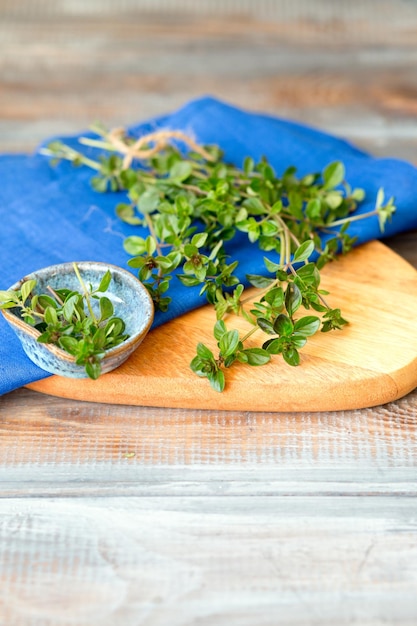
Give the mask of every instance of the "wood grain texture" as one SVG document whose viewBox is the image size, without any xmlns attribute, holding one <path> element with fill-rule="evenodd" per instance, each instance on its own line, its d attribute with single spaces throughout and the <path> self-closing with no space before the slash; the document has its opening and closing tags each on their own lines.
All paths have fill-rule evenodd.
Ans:
<svg viewBox="0 0 417 626">
<path fill-rule="evenodd" d="M 417 622 L 417 486 L 417 391 L 374 409 L 318 412 L 265 412 L 168 409 L 95 403 L 52 397 L 22 388 L 0 399 L 0 626 L 290 626 L 414 626 Z M 413 0 L 341 0 L 334 4 L 325 0 L 88 0 L 1 0 L 0 5 L 0 151 L 30 151 L 48 135 L 77 132 L 98 118 L 110 126 L 125 125 L 179 107 L 189 98 L 210 93 L 237 105 L 310 123 L 343 136 L 377 155 L 398 157 L 417 162 L 416 100 L 417 88 L 417 6 Z M 387 244 L 417 268 L 417 232 L 391 238 Z"/>
<path fill-rule="evenodd" d="M 186 626 L 193 624 L 208 626 L 264 626 L 308 624 L 313 626 L 399 624 L 411 626 L 415 623 L 415 595 L 417 580 L 417 545 L 415 508 L 412 500 L 391 498 L 321 497 L 265 498 L 261 496 L 227 498 L 216 496 L 210 498 L 109 498 L 105 500 L 84 498 L 80 507 L 79 499 L 38 499 L 5 501 L 2 508 L 0 538 L 7 541 L 7 557 L 2 562 L 0 596 L 4 603 L 0 612 L 5 624 L 30 624 L 34 626 L 77 625 L 116 625 Z M 316 511 L 306 519 L 305 510 Z"/>
<path fill-rule="evenodd" d="M 174 109 L 191 98 L 210 93 L 238 105 L 310 123 L 346 137 L 377 154 L 416 159 L 415 97 L 417 92 L 416 12 L 415 4 L 404 0 L 368 0 L 361 3 L 341 0 L 336 4 L 321 0 L 292 2 L 288 0 L 207 2 L 165 2 L 158 0 L 119 2 L 92 0 L 82 6 L 79 1 L 27 0 L 16 2 L 2 0 L 0 8 L 0 60 L 1 100 L 0 133 L 3 149 L 15 151 L 32 149 L 49 135 L 77 132 L 99 118 L 110 127 L 124 125 Z"/>
<path fill-rule="evenodd" d="M 315 412 L 286 413 L 169 409 L 111 405 L 62 399 L 22 389 L 4 397 L 0 410 L 0 479 L 2 496 L 83 495 L 148 495 L 166 497 L 173 495 L 298 495 L 376 495 L 416 495 L 417 407 L 417 390 L 397 401 L 367 411 Z"/>
<path fill-rule="evenodd" d="M 329 624 L 412 624 L 416 617 L 417 563 L 416 393 L 367 413 L 360 411 L 285 414 L 153 409 L 62 400 L 23 390 L 8 397 L 1 406 L 0 477 L 3 492 L 0 501 L 0 612 L 5 624 L 51 625 L 128 624 L 217 624 L 222 625 Z"/>
<path fill-rule="evenodd" d="M 90 401 L 151 406 L 258 411 L 306 411 L 340 410 L 370 407 L 397 399 L 417 387 L 417 335 L 414 313 L 417 308 L 417 271 L 380 242 L 372 242 L 356 249 L 323 270 L 321 288 L 331 292 L 327 298 L 333 307 L 340 307 L 350 325 L 341 332 L 319 333 L 310 339 L 301 352 L 301 365 L 296 368 L 287 366 L 280 358 L 273 359 L 267 366 L 250 368 L 236 364 L 225 371 L 227 383 L 225 391 L 220 394 L 211 389 L 206 379 L 198 378 L 189 367 L 199 340 L 215 351 L 212 331 L 216 318 L 213 307 L 207 306 L 180 317 L 150 333 L 140 346 L 122 366 L 95 381 L 54 376 L 31 384 L 29 388 L 54 395 Z M 229 328 L 237 328 L 242 336 L 247 332 L 248 324 L 240 318 L 232 317 L 227 323 Z M 262 341 L 255 334 L 247 346 L 256 347 Z M 395 304 L 399 300 L 402 307 L 398 310 Z"/>
</svg>

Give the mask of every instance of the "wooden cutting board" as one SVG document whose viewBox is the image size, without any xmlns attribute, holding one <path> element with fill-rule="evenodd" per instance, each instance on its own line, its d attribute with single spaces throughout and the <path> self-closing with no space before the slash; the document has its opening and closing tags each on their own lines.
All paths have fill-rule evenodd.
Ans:
<svg viewBox="0 0 417 626">
<path fill-rule="evenodd" d="M 320 333 L 310 339 L 302 352 L 301 366 L 288 367 L 278 355 L 267 366 L 251 367 L 234 364 L 227 372 L 227 386 L 223 393 L 212 391 L 206 379 L 201 379 L 191 372 L 189 364 L 195 353 L 195 347 L 199 340 L 214 349 L 212 330 L 215 320 L 212 308 L 207 306 L 180 317 L 151 332 L 125 364 L 95 381 L 88 379 L 76 380 L 56 376 L 28 385 L 33 390 L 62 397 L 106 403 L 200 409 L 258 411 L 322 411 L 364 408 L 389 402 L 405 395 L 417 386 L 417 271 L 408 263 L 381 243 L 375 241 L 357 248 L 344 257 L 326 266 L 322 272 L 322 287 L 330 292 L 328 299 L 331 306 L 340 308 L 351 324 L 340 332 Z M 246 323 L 236 317 L 229 326 L 247 330 Z"/>
</svg>

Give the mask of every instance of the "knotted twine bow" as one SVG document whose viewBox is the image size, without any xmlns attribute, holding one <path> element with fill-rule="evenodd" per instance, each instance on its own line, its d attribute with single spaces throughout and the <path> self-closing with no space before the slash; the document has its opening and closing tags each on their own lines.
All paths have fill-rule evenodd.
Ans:
<svg viewBox="0 0 417 626">
<path fill-rule="evenodd" d="M 122 128 L 115 128 L 105 135 L 105 139 L 119 152 L 124 155 L 122 166 L 123 170 L 128 169 L 134 159 L 144 160 L 148 159 L 168 146 L 172 139 L 180 140 L 205 159 L 212 162 L 215 158 L 200 145 L 195 142 L 192 138 L 181 131 L 175 130 L 162 130 L 146 134 L 130 144 L 126 142 L 125 130 Z M 148 148 L 150 143 L 155 143 L 152 147 Z"/>
</svg>

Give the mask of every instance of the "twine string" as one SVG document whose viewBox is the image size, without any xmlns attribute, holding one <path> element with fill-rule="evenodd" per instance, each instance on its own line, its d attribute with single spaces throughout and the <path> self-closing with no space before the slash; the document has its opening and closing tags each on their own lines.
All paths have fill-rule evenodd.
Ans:
<svg viewBox="0 0 417 626">
<path fill-rule="evenodd" d="M 106 138 L 113 147 L 119 152 L 124 155 L 123 164 L 123 169 L 129 168 L 133 160 L 137 159 L 141 160 L 148 159 L 162 150 L 167 147 L 172 139 L 177 139 L 185 143 L 188 147 L 208 161 L 214 161 L 213 156 L 189 136 L 182 131 L 176 130 L 162 130 L 153 132 L 145 135 L 136 140 L 133 144 L 127 144 L 124 140 L 124 129 L 117 128 L 110 131 Z M 149 146 L 150 143 L 154 146 L 145 148 L 144 146 Z"/>
</svg>

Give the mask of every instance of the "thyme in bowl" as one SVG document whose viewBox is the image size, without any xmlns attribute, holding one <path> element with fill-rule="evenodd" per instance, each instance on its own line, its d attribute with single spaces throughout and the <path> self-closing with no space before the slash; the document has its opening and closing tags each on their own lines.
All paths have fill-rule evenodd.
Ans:
<svg viewBox="0 0 417 626">
<path fill-rule="evenodd" d="M 116 205 L 116 212 L 120 219 L 130 224 L 148 227 L 149 236 L 128 236 L 124 243 L 125 250 L 133 256 L 128 265 L 138 270 L 138 277 L 146 286 L 158 310 L 166 311 L 171 301 L 169 286 L 174 275 L 186 286 L 199 288 L 199 293 L 215 308 L 217 321 L 214 327 L 215 349 L 199 343 L 190 368 L 199 376 L 207 378 L 214 389 L 221 391 L 225 388 L 224 371 L 236 361 L 257 367 L 270 361 L 272 355 L 281 355 L 286 363 L 294 366 L 300 363 L 300 350 L 312 334 L 343 328 L 346 323 L 339 308 L 333 308 L 327 302 L 327 293 L 320 288 L 320 269 L 339 254 L 348 252 L 354 243 L 347 230 L 350 221 L 377 216 L 382 230 L 395 210 L 393 198 L 385 201 L 382 189 L 377 195 L 375 209 L 366 214 L 355 214 L 355 210 L 364 197 L 363 189 L 352 189 L 345 179 L 345 169 L 341 162 L 330 163 L 322 172 L 298 177 L 295 167 L 290 167 L 279 177 L 265 157 L 257 163 L 247 156 L 242 168 L 226 163 L 218 146 L 199 146 L 180 131 L 159 131 L 138 139 L 128 138 L 122 130 L 109 132 L 96 125 L 97 139 L 81 138 L 81 143 L 104 151 L 97 161 L 59 142 L 55 142 L 42 152 L 57 159 L 67 159 L 78 165 L 83 164 L 95 170 L 92 186 L 99 192 L 122 190 L 127 191 L 127 201 Z M 259 296 L 249 307 L 245 287 L 237 277 L 238 262 L 228 256 L 233 248 L 228 245 L 238 233 L 245 233 L 249 242 L 264 251 L 265 271 L 262 275 L 247 275 L 247 282 L 258 290 Z M 248 323 L 248 332 L 241 337 L 237 330 L 227 328 L 225 320 L 230 314 L 243 315 Z M 247 340 L 257 331 L 263 331 L 259 347 L 246 347 Z M 188 146 L 189 152 L 184 155 L 170 142 L 177 138 Z M 138 160 L 141 167 L 133 167 Z"/>
<path fill-rule="evenodd" d="M 106 351 L 120 344 L 127 339 L 124 322 L 121 318 L 113 316 L 114 308 L 110 299 L 102 294 L 107 291 L 111 280 L 111 271 L 106 271 L 96 289 L 86 285 L 81 276 L 77 265 L 73 263 L 73 268 L 83 291 L 79 292 L 64 288 L 54 289 L 48 285 L 47 289 L 48 293 L 36 293 L 37 282 L 34 278 L 23 282 L 19 290 L 0 291 L 0 309 L 14 309 L 24 322 L 34 327 L 40 333 L 37 342 L 54 344 L 74 357 L 76 364 L 84 367 L 88 376 L 96 380 L 101 374 L 101 361 Z M 99 300 L 95 312 L 92 300 Z"/>
</svg>

